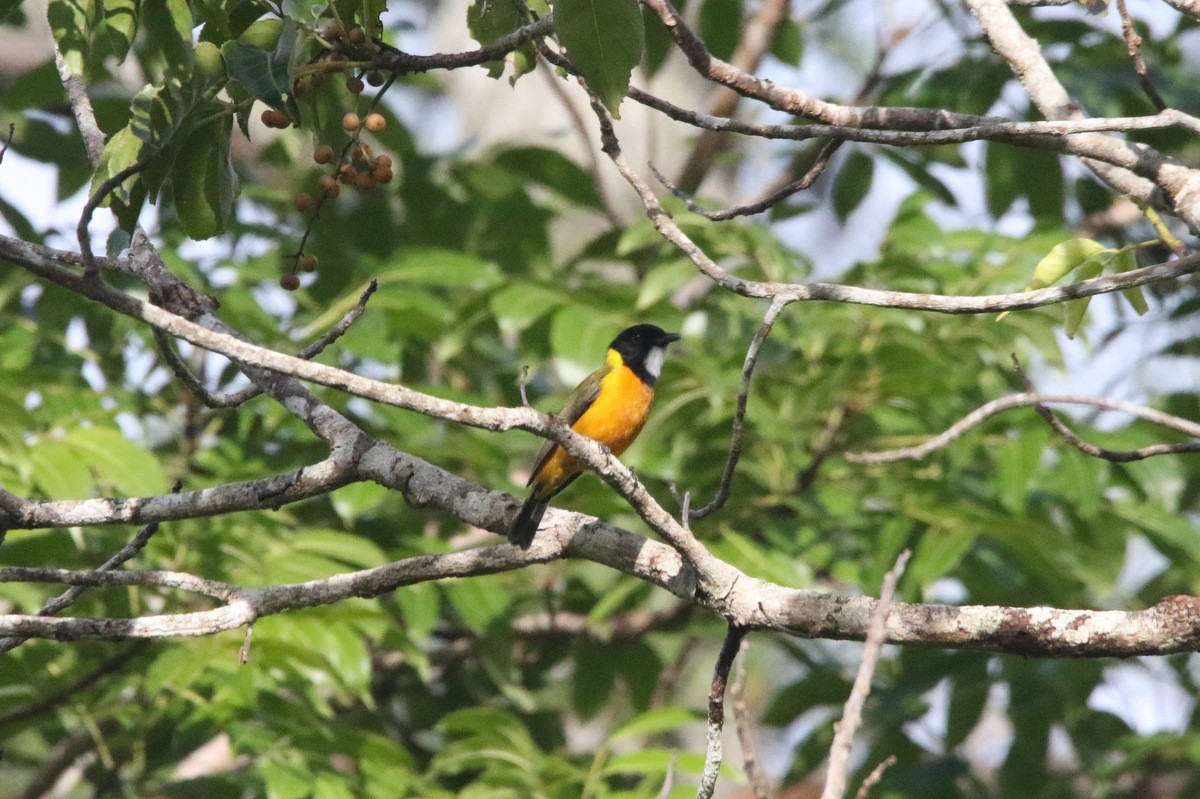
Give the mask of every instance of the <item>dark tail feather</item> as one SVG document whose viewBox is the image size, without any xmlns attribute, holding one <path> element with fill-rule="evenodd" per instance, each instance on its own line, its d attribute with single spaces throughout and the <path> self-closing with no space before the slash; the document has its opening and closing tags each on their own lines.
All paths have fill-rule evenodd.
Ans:
<svg viewBox="0 0 1200 799">
<path fill-rule="evenodd" d="M 548 506 L 548 500 L 540 499 L 530 496 L 522 506 L 508 534 L 508 540 L 513 544 L 527 550 L 531 545 L 544 514 Z"/>
</svg>

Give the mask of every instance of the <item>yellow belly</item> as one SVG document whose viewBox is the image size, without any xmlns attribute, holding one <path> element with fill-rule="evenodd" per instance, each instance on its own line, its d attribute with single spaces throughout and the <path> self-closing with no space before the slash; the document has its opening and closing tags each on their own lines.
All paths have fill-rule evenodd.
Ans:
<svg viewBox="0 0 1200 799">
<path fill-rule="evenodd" d="M 573 430 L 606 446 L 616 455 L 622 454 L 640 433 L 647 419 L 654 392 L 630 370 L 622 365 L 614 368 L 604 377 L 599 395 L 593 404 L 572 426 Z M 545 498 L 557 492 L 571 479 L 583 471 L 584 465 L 557 446 L 533 480 L 534 493 Z"/>
</svg>

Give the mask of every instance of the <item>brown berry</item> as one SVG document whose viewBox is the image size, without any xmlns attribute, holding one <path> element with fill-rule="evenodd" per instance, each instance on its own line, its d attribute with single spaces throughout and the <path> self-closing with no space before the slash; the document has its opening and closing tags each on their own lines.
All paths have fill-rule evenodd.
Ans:
<svg viewBox="0 0 1200 799">
<path fill-rule="evenodd" d="M 326 197 L 335 198 L 340 194 L 340 187 L 336 179 L 328 175 L 323 175 L 319 180 L 319 186 L 322 192 Z"/>
<path fill-rule="evenodd" d="M 324 26 L 323 33 L 324 38 L 331 41 L 335 41 L 341 38 L 343 34 L 343 29 L 341 23 L 336 20 L 331 20 Z"/>
<path fill-rule="evenodd" d="M 378 184 L 388 184 L 393 178 L 393 173 L 391 169 L 378 168 L 372 173 L 375 180 Z"/>
<path fill-rule="evenodd" d="M 312 272 L 316 271 L 318 264 L 318 260 L 317 255 L 307 254 L 302 256 L 298 260 L 298 267 L 305 272 Z"/>
<path fill-rule="evenodd" d="M 366 39 L 366 35 L 362 28 L 358 27 L 353 27 L 348 34 L 348 38 L 351 43 L 358 45 L 365 43 Z"/>
<path fill-rule="evenodd" d="M 313 159 L 318 164 L 328 164 L 332 159 L 334 154 L 333 149 L 330 145 L 323 144 L 316 147 L 313 152 Z"/>
<path fill-rule="evenodd" d="M 312 207 L 313 199 L 309 193 L 305 192 L 298 192 L 293 199 L 293 204 L 297 211 L 302 213 L 306 212 Z"/>
<path fill-rule="evenodd" d="M 390 170 L 392 168 L 393 164 L 391 157 L 385 154 L 386 155 L 380 155 L 376 160 L 376 164 L 377 168 L 385 168 Z"/>
<path fill-rule="evenodd" d="M 386 120 L 381 113 L 370 113 L 365 120 L 365 126 L 368 131 L 376 134 L 382 132 L 386 127 Z"/>
<path fill-rule="evenodd" d="M 293 291 L 299 288 L 300 282 L 298 276 L 292 273 L 282 274 L 279 280 L 279 284 L 284 290 Z"/>
<path fill-rule="evenodd" d="M 357 131 L 361 126 L 361 119 L 356 113 L 350 112 L 343 117 L 342 126 L 345 131 L 352 133 Z"/>
<path fill-rule="evenodd" d="M 275 127 L 274 122 L 274 115 L 275 113 L 273 109 L 266 109 L 260 114 L 260 119 L 263 124 L 268 127 Z"/>
<path fill-rule="evenodd" d="M 349 92 L 355 95 L 361 94 L 364 89 L 364 84 L 362 78 L 352 75 L 346 78 L 346 86 Z"/>
<path fill-rule="evenodd" d="M 360 190 L 367 191 L 373 189 L 376 185 L 376 181 L 372 174 L 364 172 L 358 172 L 354 178 L 355 184 Z"/>
<path fill-rule="evenodd" d="M 367 74 L 367 83 L 374 87 L 381 86 L 385 81 L 384 73 L 374 70 Z"/>
<path fill-rule="evenodd" d="M 357 172 L 352 166 L 344 164 L 339 168 L 338 179 L 342 184 L 348 185 L 352 183 L 355 179 Z"/>
<path fill-rule="evenodd" d="M 287 128 L 291 123 L 291 119 L 285 112 L 278 110 L 271 110 L 271 122 L 267 123 L 272 127 L 280 129 Z"/>
</svg>

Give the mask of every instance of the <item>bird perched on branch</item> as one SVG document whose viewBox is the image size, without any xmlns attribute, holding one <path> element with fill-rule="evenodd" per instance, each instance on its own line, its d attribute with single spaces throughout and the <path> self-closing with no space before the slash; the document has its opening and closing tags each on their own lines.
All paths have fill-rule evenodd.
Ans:
<svg viewBox="0 0 1200 799">
<path fill-rule="evenodd" d="M 639 324 L 624 330 L 609 345 L 603 366 L 584 379 L 574 391 L 559 415 L 577 432 L 602 444 L 619 457 L 635 439 L 645 424 L 654 395 L 654 387 L 663 365 L 666 347 L 682 337 L 650 324 Z M 537 456 L 528 485 L 531 491 L 508 534 L 508 541 L 524 549 L 530 546 L 550 500 L 579 476 L 584 470 L 583 464 L 552 441 L 547 441 Z"/>
</svg>

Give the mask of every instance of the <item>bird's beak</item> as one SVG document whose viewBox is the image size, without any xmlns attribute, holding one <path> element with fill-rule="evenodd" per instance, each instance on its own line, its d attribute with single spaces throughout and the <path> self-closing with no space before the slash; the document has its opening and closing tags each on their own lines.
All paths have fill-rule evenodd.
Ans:
<svg viewBox="0 0 1200 799">
<path fill-rule="evenodd" d="M 665 333 L 661 339 L 661 345 L 665 347 L 671 343 L 681 340 L 682 336 L 677 333 Z"/>
</svg>

